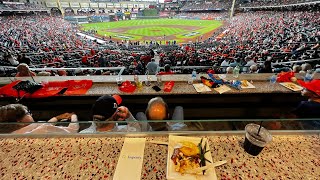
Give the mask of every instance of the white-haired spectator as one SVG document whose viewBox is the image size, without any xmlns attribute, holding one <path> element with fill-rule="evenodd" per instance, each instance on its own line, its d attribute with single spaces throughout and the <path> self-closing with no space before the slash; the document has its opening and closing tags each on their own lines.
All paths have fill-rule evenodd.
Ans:
<svg viewBox="0 0 320 180">
<path fill-rule="evenodd" d="M 232 74 L 233 72 L 233 67 L 227 67 L 226 72 L 226 74 Z"/>
<path fill-rule="evenodd" d="M 245 65 L 244 72 L 247 72 L 248 70 L 248 66 L 249 68 L 253 65 L 257 65 L 256 64 L 254 61 L 254 59 L 253 61 L 250 57 L 246 57 L 245 60 L 247 63 Z"/>
<path fill-rule="evenodd" d="M 294 65 L 293 68 L 292 68 L 294 73 L 299 73 L 302 69 L 303 68 L 299 65 Z"/>
<path fill-rule="evenodd" d="M 46 71 L 42 71 L 38 73 L 37 76 L 50 76 L 51 74 L 51 73 Z"/>
<path fill-rule="evenodd" d="M 257 65 L 253 64 L 255 65 L 251 65 L 249 69 L 250 69 L 250 73 L 257 73 L 258 67 L 257 69 Z"/>
<path fill-rule="evenodd" d="M 82 68 L 78 68 L 74 70 L 75 75 L 83 75 L 83 73 L 81 69 Z"/>
<path fill-rule="evenodd" d="M 302 71 L 301 69 L 300 73 L 305 73 L 309 70 L 312 70 L 312 66 L 308 63 L 303 64 L 301 65 Z"/>
</svg>

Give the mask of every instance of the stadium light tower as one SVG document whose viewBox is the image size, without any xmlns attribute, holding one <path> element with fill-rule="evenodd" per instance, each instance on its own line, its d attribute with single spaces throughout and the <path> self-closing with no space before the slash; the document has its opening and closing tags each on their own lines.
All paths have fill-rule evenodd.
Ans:
<svg viewBox="0 0 320 180">
<path fill-rule="evenodd" d="M 230 20 L 232 18 L 234 14 L 234 10 L 235 2 L 237 0 L 233 0 L 230 14 Z"/>
<path fill-rule="evenodd" d="M 62 8 L 61 9 L 61 5 L 60 0 L 57 0 L 58 9 L 59 9 L 62 15 L 63 18 L 64 16 L 64 12 Z"/>
</svg>

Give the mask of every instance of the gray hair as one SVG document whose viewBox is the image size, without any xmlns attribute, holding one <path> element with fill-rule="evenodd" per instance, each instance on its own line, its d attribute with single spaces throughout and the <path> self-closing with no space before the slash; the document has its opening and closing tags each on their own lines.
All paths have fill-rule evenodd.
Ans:
<svg viewBox="0 0 320 180">
<path fill-rule="evenodd" d="M 312 66 L 308 63 L 304 63 L 306 64 L 302 64 L 301 68 L 302 66 L 302 71 L 308 72 L 307 71 L 307 70 L 311 70 L 312 68 Z"/>
<path fill-rule="evenodd" d="M 233 67 L 227 67 L 226 72 L 228 74 L 232 74 L 233 72 Z"/>
<path fill-rule="evenodd" d="M 302 67 L 299 65 L 294 65 L 292 69 L 293 69 L 293 72 L 298 73 L 302 70 Z"/>
</svg>

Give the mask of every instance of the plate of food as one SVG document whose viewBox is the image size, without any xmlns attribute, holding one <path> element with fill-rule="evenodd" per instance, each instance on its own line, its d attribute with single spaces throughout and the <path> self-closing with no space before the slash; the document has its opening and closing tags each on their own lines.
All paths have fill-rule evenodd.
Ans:
<svg viewBox="0 0 320 180">
<path fill-rule="evenodd" d="M 304 88 L 291 82 L 285 82 L 283 83 L 278 83 L 281 85 L 293 91 L 300 91 Z"/>
<path fill-rule="evenodd" d="M 255 86 L 251 84 L 251 83 L 246 80 L 242 80 L 241 83 L 241 88 L 245 89 L 248 88 L 246 89 L 251 88 L 255 88 Z"/>
<path fill-rule="evenodd" d="M 216 173 L 214 167 L 212 163 L 212 158 L 208 142 L 206 138 L 202 138 L 179 136 L 169 136 L 168 150 L 167 167 L 167 179 L 182 180 L 213 180 L 217 179 Z"/>
</svg>

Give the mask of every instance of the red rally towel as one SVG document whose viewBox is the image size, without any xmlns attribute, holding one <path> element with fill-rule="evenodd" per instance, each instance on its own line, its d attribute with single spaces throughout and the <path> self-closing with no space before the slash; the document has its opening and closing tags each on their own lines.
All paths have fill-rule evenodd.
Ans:
<svg viewBox="0 0 320 180">
<path fill-rule="evenodd" d="M 69 80 L 67 81 L 68 85 L 68 87 L 67 91 L 63 94 L 68 95 L 82 95 L 86 93 L 92 86 L 93 83 L 92 80 Z"/>
<path fill-rule="evenodd" d="M 291 78 L 294 77 L 295 77 L 295 73 L 293 72 L 282 72 L 278 74 L 277 78 L 277 82 L 291 82 Z"/>
<path fill-rule="evenodd" d="M 60 94 L 71 95 L 81 95 L 86 93 L 92 86 L 92 80 L 78 80 L 58 81 L 54 81 L 42 84 L 43 87 L 31 94 L 22 90 L 18 91 L 12 87 L 14 86 L 20 82 L 22 81 L 18 80 L 11 83 L 0 88 L 0 95 L 6 96 L 9 97 L 14 97 L 35 98 L 42 98 L 60 95 Z"/>
</svg>

